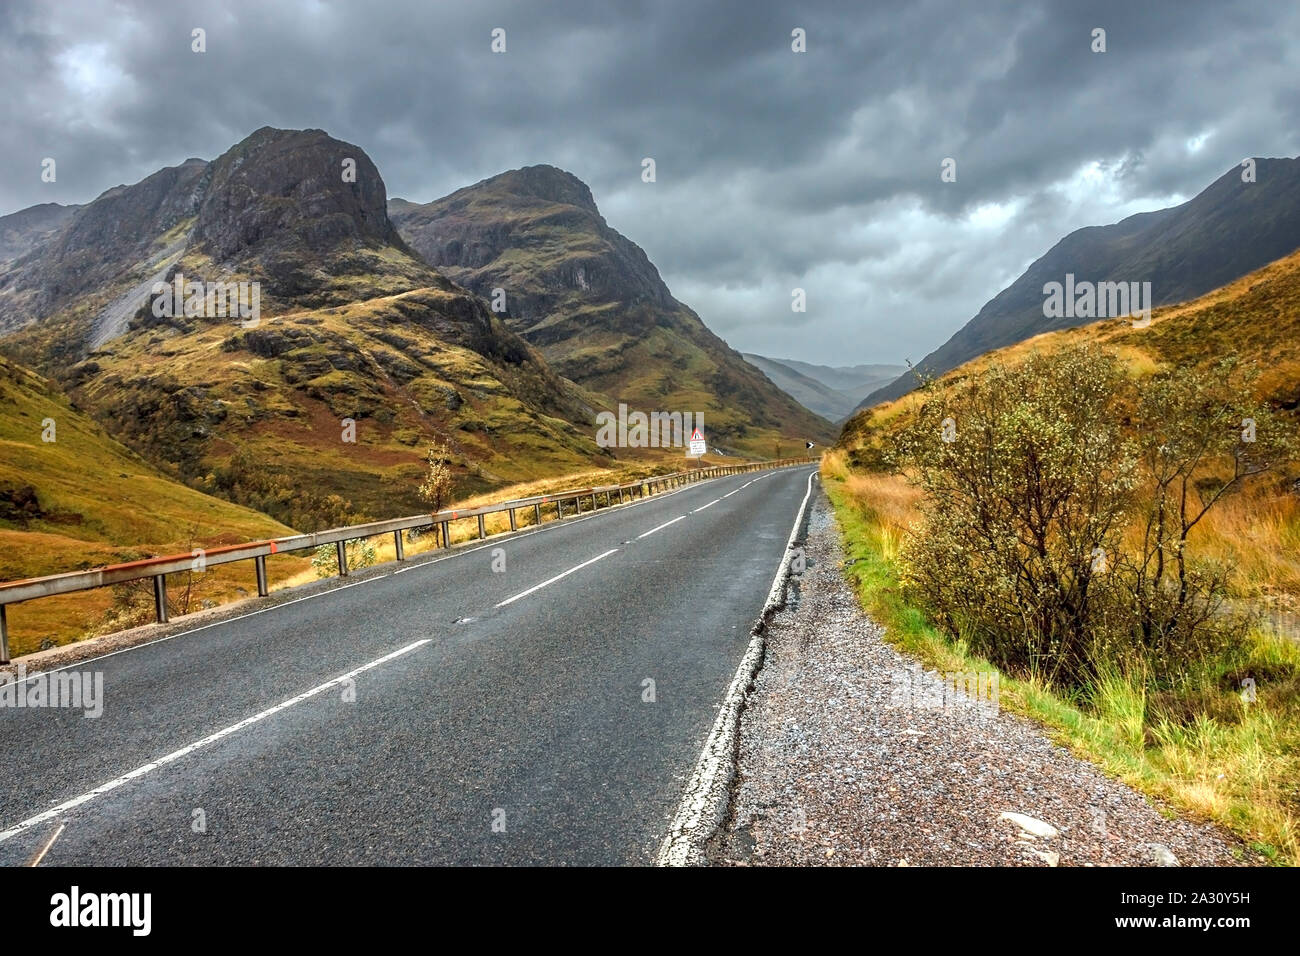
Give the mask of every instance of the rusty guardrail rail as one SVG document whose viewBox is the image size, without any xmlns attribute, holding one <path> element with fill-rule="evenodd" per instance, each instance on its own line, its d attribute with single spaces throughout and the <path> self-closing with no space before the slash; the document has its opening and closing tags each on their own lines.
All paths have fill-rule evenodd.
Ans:
<svg viewBox="0 0 1300 956">
<path fill-rule="evenodd" d="M 258 596 L 269 595 L 265 559 L 272 554 L 313 549 L 332 543 L 336 545 L 339 576 L 348 576 L 346 542 L 393 533 L 397 561 L 405 560 L 402 532 L 412 529 L 434 528 L 443 548 L 450 548 L 450 524 L 455 521 L 477 518 L 477 539 L 488 537 L 483 519 L 489 514 L 509 512 L 510 531 L 518 531 L 518 511 L 532 509 L 536 525 L 543 522 L 542 506 L 555 505 L 557 521 L 565 517 L 565 502 L 573 502 L 575 514 L 582 514 L 582 502 L 590 497 L 593 511 L 598 507 L 598 496 L 604 495 L 606 506 L 612 505 L 615 493 L 621 502 L 701 480 L 754 471 L 812 463 L 813 459 L 804 458 L 708 467 L 643 478 L 633 482 L 568 490 L 465 509 L 452 509 L 337 528 L 316 532 L 172 555 L 4 583 L 0 583 L 0 664 L 10 663 L 6 607 L 11 604 L 149 578 L 153 579 L 156 620 L 160 623 L 168 622 L 166 575 L 246 560 L 254 560 Z M 201 568 L 194 566 L 201 557 Z"/>
</svg>

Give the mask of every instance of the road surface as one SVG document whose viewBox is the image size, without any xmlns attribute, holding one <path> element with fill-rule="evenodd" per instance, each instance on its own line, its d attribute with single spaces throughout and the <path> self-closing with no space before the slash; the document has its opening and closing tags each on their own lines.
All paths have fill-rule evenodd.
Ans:
<svg viewBox="0 0 1300 956">
<path fill-rule="evenodd" d="M 0 708 L 0 745 L 7 757 L 0 789 L 0 865 L 23 864 L 64 824 L 41 865 L 512 864 L 648 864 L 663 836 L 769 591 L 813 468 L 800 467 L 733 476 L 467 549 L 375 569 L 340 586 L 70 668 L 104 675 L 104 714 L 88 720 L 78 710 Z"/>
</svg>

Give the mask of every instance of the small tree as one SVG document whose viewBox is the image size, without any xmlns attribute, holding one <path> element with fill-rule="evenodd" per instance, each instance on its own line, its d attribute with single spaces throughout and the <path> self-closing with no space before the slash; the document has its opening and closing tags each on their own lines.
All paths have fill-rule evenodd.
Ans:
<svg viewBox="0 0 1300 956">
<path fill-rule="evenodd" d="M 431 506 L 433 512 L 441 511 L 444 504 L 449 498 L 452 490 L 452 474 L 450 466 L 450 452 L 445 442 L 430 445 L 426 456 L 427 470 L 423 481 L 418 489 L 418 496 Z"/>
<path fill-rule="evenodd" d="M 1139 613 L 1139 639 L 1149 658 L 1164 662 L 1178 645 L 1218 643 L 1228 632 L 1212 623 L 1219 613 L 1226 584 L 1224 571 L 1192 563 L 1188 536 L 1221 500 L 1241 489 L 1248 480 L 1287 460 L 1294 450 L 1288 426 L 1266 406 L 1252 398 L 1259 371 L 1231 356 L 1208 368 L 1178 367 L 1158 374 L 1144 384 L 1136 404 L 1135 421 L 1141 447 L 1139 459 L 1143 488 L 1139 509 L 1142 531 L 1141 546 L 1126 569 Z"/>
<path fill-rule="evenodd" d="M 901 460 L 915 470 L 926 493 L 923 524 L 910 535 L 904 548 L 903 579 L 949 630 L 970 640 L 975 649 L 999 665 L 1079 678 L 1093 654 L 1094 623 L 1104 607 L 1100 593 L 1108 584 L 1100 556 L 1116 554 L 1132 477 L 1132 453 L 1111 403 L 1123 383 L 1123 371 L 1112 356 L 1091 348 L 1063 355 L 1034 355 L 1017 367 L 995 365 L 949 389 L 929 382 L 915 419 L 900 438 Z"/>
<path fill-rule="evenodd" d="M 1104 664 L 1130 665 L 1164 683 L 1188 672 L 1194 661 L 1220 654 L 1241 635 L 1242 621 L 1220 612 L 1226 591 L 1226 571 L 1193 555 L 1191 533 L 1215 506 L 1251 478 L 1288 459 L 1294 446 L 1284 420 L 1253 399 L 1253 378 L 1231 359 L 1210 367 L 1174 368 L 1135 384 L 1116 357 L 1093 346 L 1030 357 L 1014 368 L 996 363 L 946 387 L 927 382 L 917 414 L 901 434 L 898 459 L 925 489 L 921 523 L 910 532 L 902 554 L 902 581 L 943 626 L 999 665 L 1038 673 L 1053 682 L 1087 684 Z"/>
</svg>

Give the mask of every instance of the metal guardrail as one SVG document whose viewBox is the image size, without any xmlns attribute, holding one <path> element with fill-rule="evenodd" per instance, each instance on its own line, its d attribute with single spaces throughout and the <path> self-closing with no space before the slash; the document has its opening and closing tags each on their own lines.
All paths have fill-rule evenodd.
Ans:
<svg viewBox="0 0 1300 956">
<path fill-rule="evenodd" d="M 487 538 L 484 516 L 508 511 L 511 532 L 518 530 L 518 510 L 533 509 L 536 525 L 543 522 L 542 505 L 555 505 L 557 521 L 565 517 L 565 502 L 574 502 L 574 514 L 582 514 L 582 502 L 590 497 L 593 511 L 598 507 L 598 496 L 604 495 L 606 506 L 611 506 L 616 493 L 620 502 L 706 479 L 813 462 L 806 458 L 701 468 L 649 477 L 632 482 L 570 490 L 465 509 L 455 509 L 353 525 L 313 533 L 194 551 L 188 554 L 171 555 L 0 584 L 0 664 L 10 663 L 6 607 L 10 604 L 145 579 L 153 578 L 156 620 L 160 623 L 168 622 L 166 575 L 253 559 L 259 597 L 269 595 L 265 559 L 273 554 L 319 548 L 323 545 L 336 544 L 339 576 L 348 576 L 346 542 L 393 533 L 397 561 L 405 560 L 402 531 L 420 528 L 433 528 L 443 548 L 450 548 L 450 524 L 455 521 L 477 518 L 477 539 Z M 194 567 L 201 557 L 202 568 Z"/>
</svg>

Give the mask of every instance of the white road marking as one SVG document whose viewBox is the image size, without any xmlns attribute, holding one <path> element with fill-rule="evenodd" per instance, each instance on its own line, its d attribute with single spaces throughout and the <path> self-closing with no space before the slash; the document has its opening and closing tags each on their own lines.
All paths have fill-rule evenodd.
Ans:
<svg viewBox="0 0 1300 956">
<path fill-rule="evenodd" d="M 709 507 L 719 502 L 721 498 L 712 501 L 698 508 L 691 512 L 692 514 L 704 510 Z"/>
<path fill-rule="evenodd" d="M 615 548 L 607 551 L 543 582 L 513 596 L 495 605 L 494 608 L 499 608 L 514 602 L 558 581 L 567 576 L 620 550 Z"/>
<path fill-rule="evenodd" d="M 700 845 L 721 825 L 725 811 L 721 796 L 735 769 L 736 737 L 739 730 L 740 714 L 752 682 L 761 667 L 765 640 L 757 623 L 751 631 L 751 639 L 720 708 L 717 717 L 679 803 L 668 832 L 655 858 L 657 866 L 681 866 L 696 862 Z M 759 619 L 763 620 L 769 610 L 779 604 L 785 591 L 796 538 L 804 520 L 816 472 L 810 472 L 805 493 L 787 541 L 786 549 Z"/>
<path fill-rule="evenodd" d="M 12 680 L 6 683 L 25 683 L 42 675 L 85 666 L 96 661 L 131 652 L 254 616 L 279 610 L 297 603 L 387 578 L 391 575 L 428 567 L 496 546 L 499 541 L 516 540 L 583 522 L 607 513 L 608 509 L 582 516 L 550 522 L 522 533 L 507 533 L 492 537 L 498 539 L 473 547 L 456 546 L 451 553 L 431 560 L 418 560 L 433 552 L 418 553 L 412 556 L 410 565 L 387 573 L 374 575 L 352 583 L 325 588 L 315 593 L 288 600 L 263 608 L 233 615 L 211 623 L 104 654 L 78 660 L 59 667 L 27 674 L 22 681 Z M 677 489 L 628 502 L 625 507 L 651 503 L 694 489 L 697 485 L 688 485 Z M 722 480 L 723 476 L 706 481 Z M 734 491 L 722 497 L 729 497 Z"/>
<path fill-rule="evenodd" d="M 63 814 L 150 772 L 174 762 L 201 748 L 220 740 L 372 669 L 406 654 L 425 644 L 430 643 L 430 639 L 421 639 L 380 658 L 249 717 L 133 770 L 81 795 L 21 822 L 0 834 L 1 843 L 24 831 Z"/>
<path fill-rule="evenodd" d="M 644 533 L 637 536 L 636 540 L 639 540 L 655 533 L 681 520 L 685 519 L 688 515 L 682 515 L 656 527 Z"/>
</svg>

